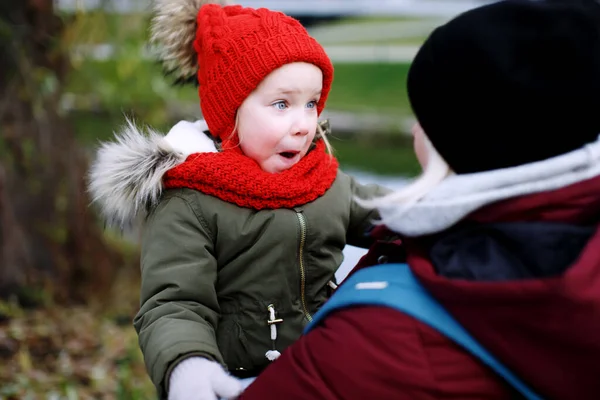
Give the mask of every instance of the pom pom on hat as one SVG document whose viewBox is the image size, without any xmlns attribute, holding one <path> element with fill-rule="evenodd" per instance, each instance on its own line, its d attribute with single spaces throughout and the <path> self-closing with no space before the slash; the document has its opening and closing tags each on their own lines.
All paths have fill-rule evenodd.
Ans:
<svg viewBox="0 0 600 400">
<path fill-rule="evenodd" d="M 218 4 L 222 6 L 230 4 L 230 0 L 153 0 L 153 16 L 150 26 L 150 43 L 157 46 L 158 56 L 168 74 L 173 76 L 179 81 L 185 81 L 196 80 L 198 69 L 198 60 L 193 44 L 196 38 L 197 30 L 197 15 L 202 6 L 206 4 Z"/>
</svg>

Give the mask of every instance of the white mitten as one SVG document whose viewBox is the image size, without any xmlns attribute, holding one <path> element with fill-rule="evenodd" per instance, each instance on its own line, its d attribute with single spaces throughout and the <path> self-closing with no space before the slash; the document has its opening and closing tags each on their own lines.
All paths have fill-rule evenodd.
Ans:
<svg viewBox="0 0 600 400">
<path fill-rule="evenodd" d="M 185 156 L 195 153 L 217 152 L 217 151 L 214 141 L 203 132 L 208 129 L 205 120 L 199 120 L 195 122 L 191 122 L 183 120 L 174 125 L 163 139 L 175 150 L 181 153 Z"/>
<path fill-rule="evenodd" d="M 216 400 L 220 398 L 225 399 L 232 399 L 238 396 L 242 392 L 243 388 L 241 381 L 227 373 L 219 363 L 200 357 L 191 357 L 183 360 L 176 365 L 171 374 L 169 382 L 169 387 L 168 400 Z"/>
</svg>

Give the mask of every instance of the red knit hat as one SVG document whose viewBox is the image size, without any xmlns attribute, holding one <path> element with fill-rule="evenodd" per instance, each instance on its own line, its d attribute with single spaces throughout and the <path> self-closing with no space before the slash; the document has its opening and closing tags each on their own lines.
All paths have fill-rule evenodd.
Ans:
<svg viewBox="0 0 600 400">
<path fill-rule="evenodd" d="M 333 65 L 322 47 L 297 20 L 282 13 L 263 8 L 257 9 L 248 8 L 237 5 L 205 4 L 196 0 L 164 0 L 155 8 L 158 14 L 153 24 L 153 39 L 167 43 L 167 50 L 163 51 L 163 60 L 174 69 L 179 68 L 182 78 L 196 68 L 202 113 L 212 134 L 224 141 L 229 139 L 235 127 L 236 112 L 241 104 L 266 76 L 276 69 L 288 63 L 303 62 L 314 64 L 322 70 L 323 76 L 322 94 L 317 105 L 318 115 L 323 111 L 333 79 Z M 200 6 L 196 16 L 195 33 L 193 44 L 197 60 L 190 59 L 189 50 L 174 41 L 178 38 L 184 42 L 190 37 L 174 34 L 172 27 L 175 23 L 190 23 L 179 16 L 173 20 L 173 11 L 176 7 L 172 2 L 185 3 L 188 12 L 195 6 Z M 179 3 L 178 13 L 183 9 Z M 161 33 L 161 29 L 171 31 Z M 187 65 L 177 65 L 178 61 Z"/>
</svg>

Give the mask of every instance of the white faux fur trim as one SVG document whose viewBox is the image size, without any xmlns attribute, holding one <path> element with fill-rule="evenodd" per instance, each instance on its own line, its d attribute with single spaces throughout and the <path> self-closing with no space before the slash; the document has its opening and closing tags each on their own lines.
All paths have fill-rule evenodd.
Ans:
<svg viewBox="0 0 600 400">
<path fill-rule="evenodd" d="M 516 167 L 480 173 L 457 175 L 451 175 L 413 206 L 405 209 L 395 204 L 379 208 L 382 220 L 390 229 L 408 237 L 413 237 L 436 233 L 445 230 L 479 208 L 494 202 L 524 195 L 554 190 L 592 178 L 600 175 L 600 135 L 598 140 L 579 149 L 557 157 Z"/>
<path fill-rule="evenodd" d="M 204 152 L 216 152 L 215 143 L 202 131 L 206 130 L 206 123 L 202 121 L 191 122 L 182 121 L 175 125 L 166 136 L 149 129 L 146 135 L 129 120 L 123 130 L 115 134 L 115 141 L 102 144 L 98 150 L 96 158 L 91 166 L 89 174 L 89 190 L 93 202 L 98 203 L 102 215 L 110 225 L 116 224 L 122 228 L 132 223 L 135 217 L 148 206 L 156 204 L 162 192 L 162 177 L 166 172 L 184 161 L 189 154 Z"/>
</svg>

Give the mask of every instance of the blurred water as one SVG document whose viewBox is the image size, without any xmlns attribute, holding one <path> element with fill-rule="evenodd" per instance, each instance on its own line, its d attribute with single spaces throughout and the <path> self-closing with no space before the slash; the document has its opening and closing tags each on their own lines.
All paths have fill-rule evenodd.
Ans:
<svg viewBox="0 0 600 400">
<path fill-rule="evenodd" d="M 368 183 L 374 183 L 394 189 L 398 189 L 405 185 L 408 181 L 408 179 L 404 177 L 386 177 L 367 173 L 360 171 L 345 170 L 345 172 L 355 177 L 359 182 L 367 184 Z M 365 254 L 367 250 L 351 246 L 347 246 L 344 250 L 344 261 L 336 273 L 336 277 L 338 282 L 342 281 L 353 267 L 357 264 L 358 260 Z"/>
</svg>

